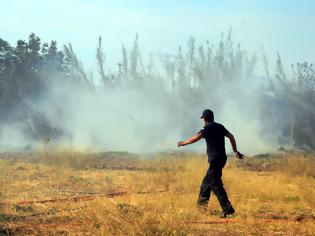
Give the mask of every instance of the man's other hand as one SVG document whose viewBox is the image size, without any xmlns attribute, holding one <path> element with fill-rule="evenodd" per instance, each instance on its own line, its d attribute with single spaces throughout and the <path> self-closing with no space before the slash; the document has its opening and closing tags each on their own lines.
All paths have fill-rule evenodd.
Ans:
<svg viewBox="0 0 315 236">
<path fill-rule="evenodd" d="M 238 151 L 237 152 L 236 150 L 235 155 L 238 159 L 243 159 L 243 157 L 244 155 Z"/>
</svg>

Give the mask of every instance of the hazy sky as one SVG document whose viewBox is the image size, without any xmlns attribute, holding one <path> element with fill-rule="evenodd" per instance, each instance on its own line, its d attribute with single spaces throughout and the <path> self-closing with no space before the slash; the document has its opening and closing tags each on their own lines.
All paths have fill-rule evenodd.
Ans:
<svg viewBox="0 0 315 236">
<path fill-rule="evenodd" d="M 259 1 L 255 0 L 246 1 L 240 0 L 196 0 L 192 1 L 182 0 L 137 1 L 129 0 L 117 0 L 113 1 L 97 0 L 56 0 L 52 1 L 38 0 L 0 0 L 0 37 L 7 40 L 13 44 L 19 39 L 26 39 L 30 32 L 34 32 L 44 41 L 57 40 L 60 46 L 68 42 L 72 43 L 76 51 L 86 66 L 88 70 L 95 70 L 94 66 L 95 62 L 94 58 L 98 34 L 104 37 L 104 47 L 108 63 L 112 65 L 120 59 L 122 42 L 130 49 L 135 34 L 139 32 L 141 49 L 144 54 L 162 52 L 175 53 L 179 45 L 185 45 L 190 36 L 195 36 L 199 42 L 205 42 L 208 38 L 211 43 L 217 43 L 221 30 L 225 31 L 232 25 L 235 40 L 251 51 L 259 51 L 260 47 L 263 45 L 269 56 L 275 58 L 276 52 L 280 52 L 283 57 L 285 63 L 290 64 L 299 61 L 310 61 L 315 62 L 315 0 L 263 0 Z"/>
</svg>

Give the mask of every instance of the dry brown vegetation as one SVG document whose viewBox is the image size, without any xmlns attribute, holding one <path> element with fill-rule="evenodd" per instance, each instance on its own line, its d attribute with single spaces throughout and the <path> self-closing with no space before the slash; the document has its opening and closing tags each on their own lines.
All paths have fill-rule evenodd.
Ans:
<svg viewBox="0 0 315 236">
<path fill-rule="evenodd" d="M 225 186 L 237 211 L 233 219 L 221 220 L 218 213 L 220 209 L 216 198 L 212 196 L 207 213 L 199 212 L 195 207 L 200 183 L 207 168 L 206 158 L 202 155 L 182 153 L 170 154 L 155 154 L 138 156 L 125 153 L 104 153 L 94 154 L 66 151 L 56 153 L 2 154 L 0 160 L 0 235 L 134 235 L 314 235 L 315 229 L 314 221 L 315 217 L 315 155 L 301 153 L 279 154 L 249 157 L 242 161 L 230 158 L 223 173 Z"/>
</svg>

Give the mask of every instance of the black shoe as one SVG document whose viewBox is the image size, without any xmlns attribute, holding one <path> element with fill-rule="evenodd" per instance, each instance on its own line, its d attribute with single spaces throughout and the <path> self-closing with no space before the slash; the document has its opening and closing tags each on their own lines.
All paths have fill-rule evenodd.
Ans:
<svg viewBox="0 0 315 236">
<path fill-rule="evenodd" d="M 223 211 L 221 214 L 221 218 L 226 218 L 230 215 L 234 214 L 235 212 L 234 208 L 232 207 L 226 211 Z"/>
</svg>

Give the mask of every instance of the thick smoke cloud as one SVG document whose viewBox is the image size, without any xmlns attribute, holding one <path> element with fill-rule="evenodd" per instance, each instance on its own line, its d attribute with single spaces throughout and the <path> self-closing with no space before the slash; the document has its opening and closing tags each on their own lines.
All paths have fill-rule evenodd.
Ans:
<svg viewBox="0 0 315 236">
<path fill-rule="evenodd" d="M 87 149 L 104 151 L 108 150 L 138 152 L 146 152 L 164 150 L 173 147 L 180 135 L 179 131 L 176 127 L 172 127 L 171 121 L 174 114 L 170 113 L 163 102 L 163 97 L 154 98 L 148 92 L 138 89 L 121 89 L 87 88 L 83 86 L 70 84 L 60 88 L 58 84 L 53 84 L 53 91 L 43 98 L 39 105 L 40 109 L 46 114 L 48 119 L 54 121 L 55 125 L 61 129 L 67 135 L 58 140 L 59 145 L 69 144 L 71 148 L 82 150 Z"/>
</svg>

